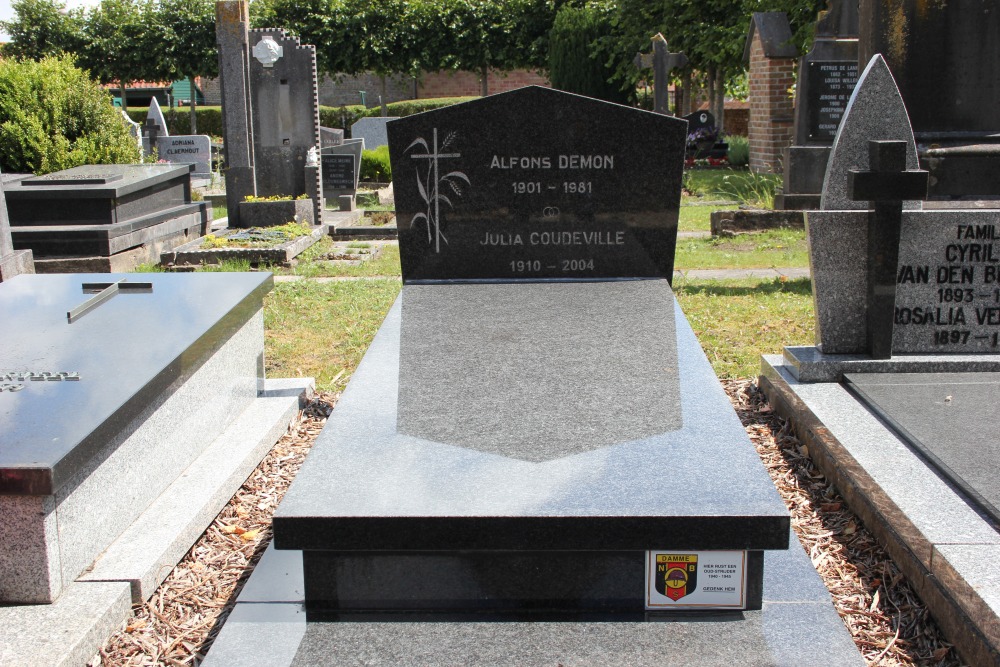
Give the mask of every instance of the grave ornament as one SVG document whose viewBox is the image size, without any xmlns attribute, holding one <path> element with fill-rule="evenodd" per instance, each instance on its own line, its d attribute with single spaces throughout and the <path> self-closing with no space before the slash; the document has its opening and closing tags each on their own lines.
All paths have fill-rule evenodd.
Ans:
<svg viewBox="0 0 1000 667">
<path fill-rule="evenodd" d="M 660 32 L 652 38 L 653 52 L 646 54 L 637 53 L 633 62 L 637 68 L 643 69 L 652 67 L 654 71 L 654 112 L 669 115 L 669 79 L 673 71 L 685 67 L 688 62 L 687 56 L 682 52 L 670 53 L 666 40 Z"/>
</svg>

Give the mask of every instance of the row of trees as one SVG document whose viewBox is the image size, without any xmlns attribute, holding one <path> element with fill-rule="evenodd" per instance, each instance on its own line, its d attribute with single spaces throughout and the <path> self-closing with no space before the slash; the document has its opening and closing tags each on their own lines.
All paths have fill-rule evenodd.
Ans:
<svg viewBox="0 0 1000 667">
<path fill-rule="evenodd" d="M 575 56 L 597 61 L 616 91 L 631 97 L 641 75 L 632 63 L 636 51 L 649 51 L 651 34 L 662 32 L 673 50 L 684 50 L 690 63 L 682 77 L 700 76 L 719 103 L 726 84 L 743 71 L 742 54 L 751 11 L 787 11 L 801 46 L 809 44 L 813 22 L 827 0 L 251 0 L 250 7 L 253 27 L 282 27 L 317 47 L 318 69 L 331 75 L 370 72 L 383 76 L 450 69 L 480 72 L 486 94 L 486 70 L 548 69 L 549 35 L 558 14 L 563 13 L 563 31 L 579 24 L 588 34 L 586 47 Z M 213 0 L 103 0 L 90 10 L 66 10 L 60 0 L 13 0 L 15 18 L 3 24 L 11 38 L 5 54 L 35 59 L 61 52 L 75 54 L 78 64 L 104 83 L 127 84 L 137 80 L 164 80 L 217 74 Z M 564 15 L 581 11 L 600 19 L 570 20 Z"/>
</svg>

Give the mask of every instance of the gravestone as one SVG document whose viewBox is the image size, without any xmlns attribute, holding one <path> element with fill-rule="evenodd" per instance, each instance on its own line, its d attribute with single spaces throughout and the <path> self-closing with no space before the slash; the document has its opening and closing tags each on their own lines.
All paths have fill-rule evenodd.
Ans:
<svg viewBox="0 0 1000 667">
<path fill-rule="evenodd" d="M 211 174 L 211 149 L 210 140 L 207 135 L 173 135 L 175 136 L 160 137 L 157 141 L 159 158 L 173 164 L 194 164 L 192 174 L 198 176 L 207 176 Z"/>
<path fill-rule="evenodd" d="M 249 71 L 250 104 L 254 147 L 256 188 L 258 196 L 298 196 L 306 193 L 306 164 L 309 150 L 321 145 L 315 46 L 302 44 L 283 30 L 253 29 L 248 32 L 252 54 Z M 321 201 L 314 201 L 314 220 L 321 221 Z M 318 192 L 318 171 L 309 170 L 314 182 L 310 188 Z"/>
<path fill-rule="evenodd" d="M 784 150 L 783 159 L 785 166 L 782 192 L 776 199 L 775 208 L 792 209 L 818 209 L 830 149 L 845 109 L 858 79 L 858 25 L 857 0 L 828 0 L 828 7 L 818 17 L 815 36 L 811 50 L 799 60 L 796 88 L 794 135 L 793 145 Z"/>
<path fill-rule="evenodd" d="M 728 143 L 717 141 L 719 133 L 714 115 L 706 110 L 700 110 L 683 117 L 688 123 L 687 152 L 687 159 L 702 159 L 706 158 L 719 159 L 727 157 Z"/>
<path fill-rule="evenodd" d="M 816 324 L 816 346 L 786 347 L 783 355 L 765 355 L 760 384 L 778 413 L 790 418 L 820 470 L 831 478 L 911 581 L 946 582 L 945 586 L 927 585 L 918 593 L 967 664 L 991 664 L 1000 656 L 1000 642 L 991 630 L 1000 626 L 1000 611 L 992 602 L 1000 593 L 1000 586 L 990 573 L 1000 552 L 1000 498 L 996 493 L 1000 462 L 995 412 L 990 408 L 1000 385 L 1000 210 L 923 207 L 933 175 L 917 168 L 917 150 L 906 107 L 885 60 L 876 54 L 862 74 L 838 130 L 829 159 L 820 211 L 806 212 Z"/>
<path fill-rule="evenodd" d="M 404 273 L 403 289 L 274 518 L 275 548 L 256 571 L 205 664 L 227 664 L 247 635 L 268 647 L 260 663 L 310 665 L 363 658 L 369 664 L 624 664 L 664 664 L 694 646 L 713 665 L 738 647 L 749 664 L 822 664 L 805 648 L 820 640 L 823 664 L 860 665 L 860 659 L 800 548 L 788 552 L 789 517 L 669 288 L 687 124 L 680 119 L 531 86 L 395 121 L 388 125 Z M 791 600 L 811 629 L 806 643 L 785 614 Z M 671 614 L 695 609 L 714 610 L 713 623 Z"/>
<path fill-rule="evenodd" d="M 155 274 L 76 274 L 25 276 L 0 285 L 0 335 L 5 343 L 0 369 L 0 419 L 4 433 L 0 456 L 0 505 L 4 528 L 0 533 L 0 656 L 8 664 L 84 664 L 128 616 L 131 605 L 148 599 L 289 425 L 309 382 L 264 380 L 262 300 L 272 286 L 271 274 Z"/>
<path fill-rule="evenodd" d="M 995 111 L 1000 105 L 1000 18 L 993 4 L 982 0 L 957 0 L 929 3 L 918 0 L 901 0 L 890 5 L 874 0 L 859 0 L 859 58 L 863 63 L 877 53 L 883 55 L 896 77 L 903 98 L 909 110 L 923 166 L 931 175 L 931 199 L 942 200 L 1000 197 L 1000 183 L 993 175 L 1000 169 L 1000 120 Z"/>
<path fill-rule="evenodd" d="M 388 117 L 382 116 L 378 117 L 362 117 L 351 126 L 351 139 L 364 139 L 366 150 L 374 150 L 380 147 L 388 144 L 386 128 L 388 122 L 396 119 L 396 117 Z"/>
<path fill-rule="evenodd" d="M 157 137 L 169 137 L 167 123 L 157 100 L 154 96 L 151 100 L 143 130 L 144 131 L 143 142 L 144 154 L 149 155 L 158 145 Z"/>
<path fill-rule="evenodd" d="M 671 53 L 665 39 L 661 33 L 657 33 L 652 39 L 653 52 L 646 54 L 637 53 L 633 61 L 637 68 L 644 69 L 652 67 L 654 71 L 654 112 L 669 115 L 669 86 L 673 71 L 684 68 L 688 62 L 687 55 L 681 52 Z M 679 108 L 679 103 L 674 105 Z"/>
<path fill-rule="evenodd" d="M 344 140 L 344 130 L 339 128 L 334 128 L 320 127 L 321 149 L 341 145 Z"/>
<path fill-rule="evenodd" d="M 26 273 L 34 273 L 33 257 L 31 249 L 26 249 L 15 251 L 12 242 L 8 215 L 4 191 L 4 186 L 0 186 L 0 282 L 11 279 L 15 276 Z"/>
<path fill-rule="evenodd" d="M 5 185 L 14 248 L 33 250 L 37 272 L 92 271 L 127 271 L 144 262 L 159 262 L 159 253 L 205 234 L 211 222 L 211 209 L 207 202 L 191 202 L 190 165 L 142 164 L 138 165 L 87 165 L 45 175 L 28 177 Z"/>
<path fill-rule="evenodd" d="M 585 98 L 562 106 L 551 126 L 535 122 L 552 104 L 563 101 L 560 93 L 535 86 L 476 102 L 473 106 L 404 118 L 389 124 L 403 279 L 475 279 L 607 278 L 623 274 L 672 279 L 680 190 L 662 185 L 680 181 L 682 165 L 658 156 L 684 152 L 686 141 L 685 123 L 677 122 L 660 129 L 658 115 L 640 114 L 628 117 L 630 122 L 598 135 L 578 132 L 581 125 L 600 121 L 602 114 L 619 117 L 618 108 Z M 627 153 L 620 148 L 635 136 L 643 136 L 646 149 Z M 493 119 L 489 127 L 469 112 L 478 111 Z M 500 135 L 507 144 L 499 146 L 494 137 Z M 405 164 L 409 168 L 400 175 L 395 170 Z M 623 204 L 623 191 L 633 193 Z"/>
<path fill-rule="evenodd" d="M 329 202 L 343 196 L 355 196 L 357 189 L 360 175 L 361 155 L 366 146 L 364 139 L 348 139 L 337 145 L 327 147 L 323 149 L 320 157 L 322 174 L 323 197 Z"/>
</svg>

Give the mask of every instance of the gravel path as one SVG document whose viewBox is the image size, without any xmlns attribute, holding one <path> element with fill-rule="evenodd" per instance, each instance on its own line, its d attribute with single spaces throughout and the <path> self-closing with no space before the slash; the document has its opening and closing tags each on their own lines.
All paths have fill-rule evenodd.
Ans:
<svg viewBox="0 0 1000 667">
<path fill-rule="evenodd" d="M 724 382 L 736 410 L 791 513 L 793 527 L 831 593 L 839 613 L 870 666 L 929 665 L 952 667 L 962 664 L 896 566 L 808 459 L 806 448 L 795 437 L 786 422 L 776 417 L 752 381 Z M 324 423 L 339 395 L 321 394 L 303 411 L 299 422 L 277 444 L 177 567 L 147 603 L 133 607 L 133 616 L 122 630 L 111 637 L 92 664 L 97 665 L 196 665 L 214 640 L 238 593 L 271 538 L 270 518 Z"/>
</svg>

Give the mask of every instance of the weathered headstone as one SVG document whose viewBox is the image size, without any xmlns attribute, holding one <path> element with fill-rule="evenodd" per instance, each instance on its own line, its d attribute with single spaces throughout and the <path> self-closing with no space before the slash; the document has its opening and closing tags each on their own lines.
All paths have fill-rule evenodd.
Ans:
<svg viewBox="0 0 1000 667">
<path fill-rule="evenodd" d="M 688 62 L 687 56 L 683 52 L 671 53 L 665 39 L 661 33 L 657 33 L 652 39 L 652 53 L 644 54 L 637 53 L 633 62 L 637 68 L 643 69 L 652 67 L 654 71 L 654 112 L 663 114 L 670 115 L 669 102 L 669 85 L 673 72 L 686 66 Z"/>
<path fill-rule="evenodd" d="M 211 174 L 211 151 L 210 138 L 206 135 L 172 135 L 174 136 L 160 137 L 157 141 L 159 159 L 174 164 L 194 164 L 193 175 L 205 176 Z"/>
<path fill-rule="evenodd" d="M 900 0 L 890 3 L 873 0 L 859 0 L 859 57 L 862 63 L 877 53 L 883 55 L 893 72 L 910 114 L 923 165 L 931 174 L 931 199 L 1000 197 L 1000 181 L 994 175 L 1000 168 L 1000 116 L 995 112 L 1000 106 L 1000 14 L 989 0 L 955 0 L 928 3 L 921 0 Z"/>
<path fill-rule="evenodd" d="M 660 157 L 683 152 L 686 144 L 685 123 L 638 111 L 627 116 L 627 121 L 601 132 L 580 133 L 579 125 L 606 126 L 606 118 L 622 119 L 620 107 L 580 97 L 567 105 L 564 93 L 538 87 L 528 87 L 473 102 L 458 109 L 445 109 L 400 119 L 388 125 L 404 279 L 486 279 L 601 278 L 619 276 L 672 278 L 682 165 Z M 554 103 L 561 106 L 554 123 L 543 124 L 537 121 Z M 643 150 L 623 150 L 631 137 L 643 136 Z"/>
<path fill-rule="evenodd" d="M 302 44 L 283 30 L 254 29 L 249 32 L 249 40 L 252 50 L 249 72 L 257 194 L 261 196 L 297 196 L 308 193 L 305 182 L 307 156 L 310 150 L 321 145 L 315 46 Z M 314 201 L 314 219 L 321 221 L 321 202 Z M 318 183 L 310 189 L 318 190 Z M 318 172 L 312 172 L 314 180 Z"/>
<path fill-rule="evenodd" d="M 0 283 L 17 275 L 27 273 L 34 273 L 32 251 L 28 249 L 15 251 L 13 246 L 7 209 L 3 186 L 0 186 Z"/>
<path fill-rule="evenodd" d="M 320 126 L 321 149 L 341 145 L 344 140 L 344 130 L 339 128 L 329 128 Z"/>
<path fill-rule="evenodd" d="M 345 195 L 349 195 L 353 197 L 357 190 L 360 175 L 361 155 L 366 146 L 364 139 L 348 139 L 337 145 L 324 148 L 321 155 L 323 194 L 325 199 L 332 200 Z"/>
<path fill-rule="evenodd" d="M 247 0 L 216 0 L 216 32 L 219 56 L 224 138 L 226 162 L 225 173 L 227 212 L 231 226 L 239 226 L 239 205 L 246 197 L 257 195 L 257 190 L 254 169 L 255 162 L 250 97 L 250 78 L 249 13 Z"/>
<path fill-rule="evenodd" d="M 859 75 L 858 56 L 858 25 L 857 0 L 828 0 L 828 8 L 818 16 L 813 44 L 810 52 L 799 59 L 795 93 L 794 143 L 783 151 L 783 160 L 785 167 L 783 188 L 775 203 L 776 208 L 793 209 L 815 209 L 819 207 L 819 201 L 832 142 Z"/>
<path fill-rule="evenodd" d="M 388 144 L 388 138 L 386 130 L 387 123 L 396 119 L 396 117 L 388 117 L 380 116 L 378 117 L 364 117 L 355 122 L 351 127 L 351 139 L 364 139 L 365 150 L 372 150 Z"/>
</svg>

